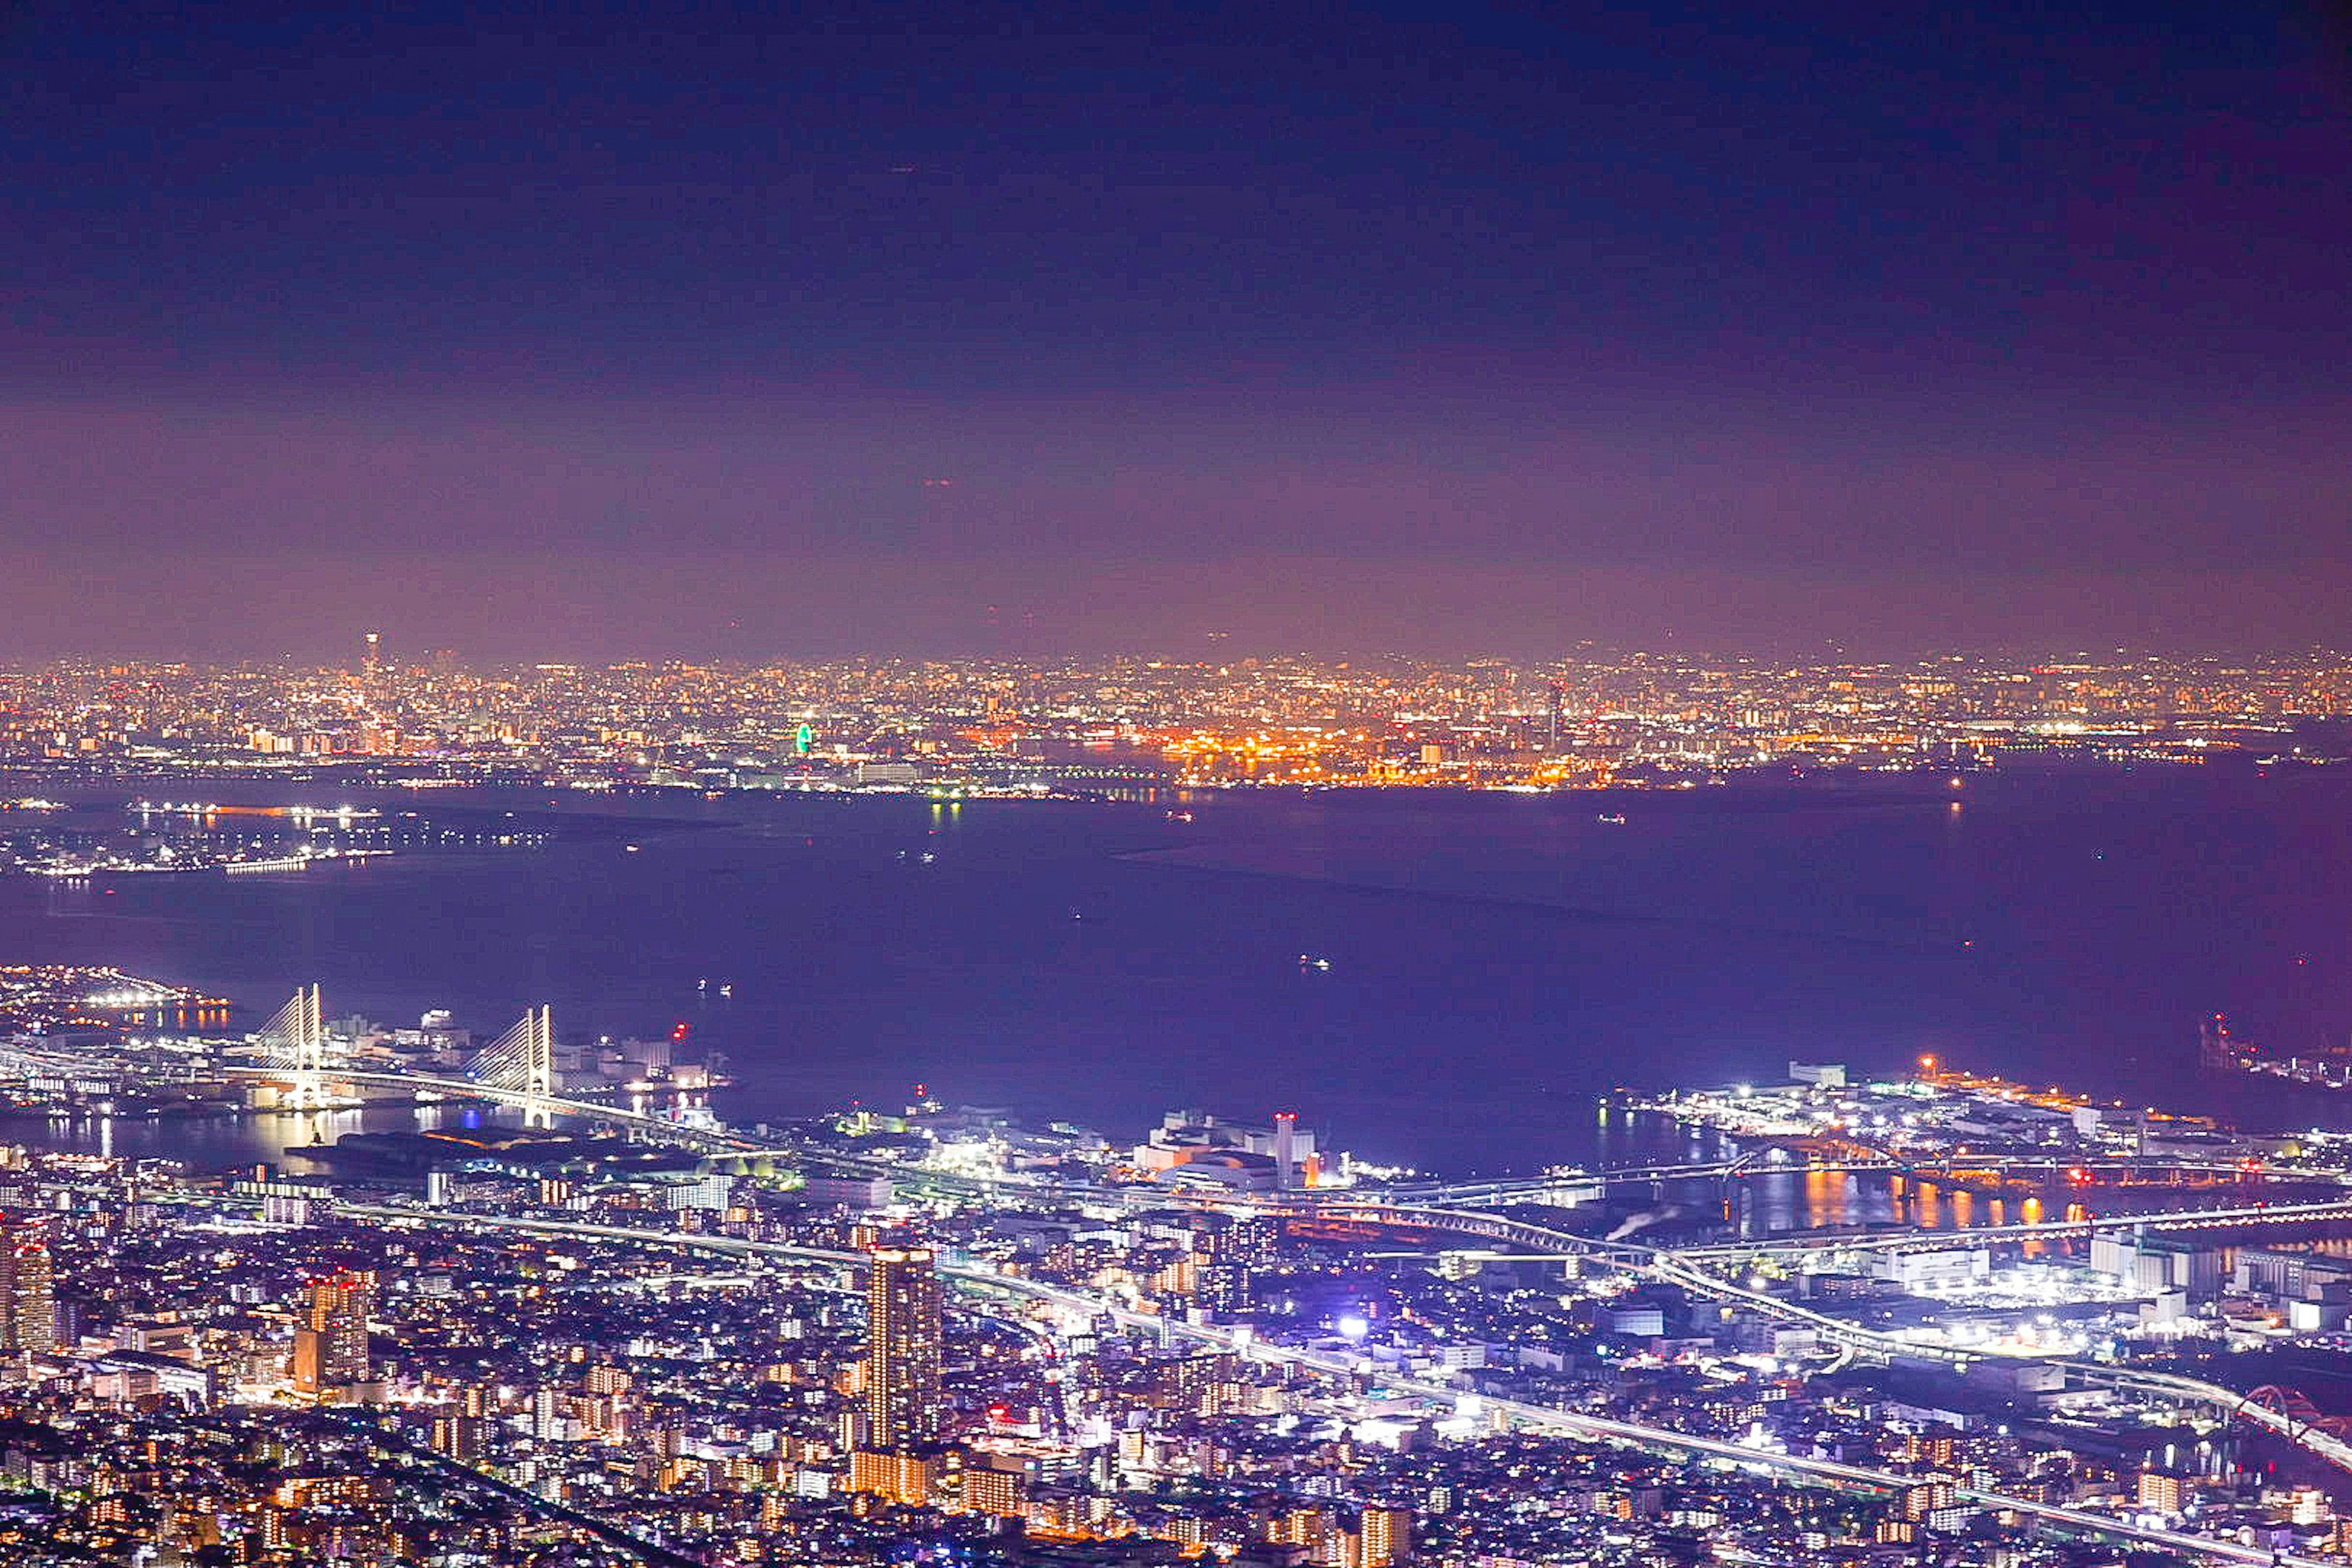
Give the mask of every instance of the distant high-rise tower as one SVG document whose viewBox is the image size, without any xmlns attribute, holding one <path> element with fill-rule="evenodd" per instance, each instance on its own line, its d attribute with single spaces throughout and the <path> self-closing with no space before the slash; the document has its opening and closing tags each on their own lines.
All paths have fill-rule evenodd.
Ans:
<svg viewBox="0 0 2352 1568">
<path fill-rule="evenodd" d="M 941 1298 L 932 1254 L 929 1248 L 885 1247 L 873 1252 L 869 1281 L 866 1381 L 867 1439 L 876 1448 L 908 1448 L 935 1441 L 940 1431 Z"/>
<path fill-rule="evenodd" d="M 364 644 L 362 673 L 367 679 L 373 680 L 379 676 L 381 665 L 381 632 L 369 631 L 364 634 Z"/>
<path fill-rule="evenodd" d="M 37 1219 L 0 1220 L 0 1350 L 14 1353 L 48 1354 L 56 1350 L 58 1337 L 52 1261 L 44 1226 Z"/>
<path fill-rule="evenodd" d="M 373 1271 L 348 1271 L 309 1281 L 304 1289 L 301 1326 L 296 1331 L 292 1365 L 293 1382 L 298 1394 L 317 1397 L 368 1382 L 372 1372 L 367 1323 L 373 1310 L 376 1280 Z"/>
<path fill-rule="evenodd" d="M 1244 1310 L 1250 1302 L 1254 1271 L 1272 1259 L 1279 1232 L 1276 1224 L 1262 1215 L 1234 1218 L 1223 1230 L 1212 1230 L 1201 1237 L 1195 1275 L 1195 1304 L 1214 1312 Z"/>
</svg>

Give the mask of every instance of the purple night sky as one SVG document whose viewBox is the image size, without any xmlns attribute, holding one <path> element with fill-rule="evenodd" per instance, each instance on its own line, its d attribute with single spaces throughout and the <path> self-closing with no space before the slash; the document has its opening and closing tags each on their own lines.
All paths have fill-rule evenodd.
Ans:
<svg viewBox="0 0 2352 1568">
<path fill-rule="evenodd" d="M 1253 647 L 1543 654 L 1580 640 L 1766 648 L 2344 643 L 2352 609 L 2352 76 L 2323 13 L 2261 6 L 1988 6 L 1933 18 L 1860 6 L 1731 7 L 816 6 L 771 24 L 700 7 L 573 13 L 192 13 L 36 4 L 0 26 L 20 100 L 0 132 L 0 655 L 344 656 L 357 628 L 488 658 L 1198 649 L 1210 629 Z"/>
</svg>

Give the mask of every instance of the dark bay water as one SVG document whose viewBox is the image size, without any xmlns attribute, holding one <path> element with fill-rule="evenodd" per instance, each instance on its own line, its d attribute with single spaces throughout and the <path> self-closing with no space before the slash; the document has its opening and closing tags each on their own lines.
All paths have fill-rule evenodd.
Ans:
<svg viewBox="0 0 2352 1568">
<path fill-rule="evenodd" d="M 741 1121 L 905 1096 L 918 1081 L 944 1098 L 1088 1120 L 1125 1135 L 1180 1103 L 1243 1117 L 1287 1106 L 1357 1151 L 1454 1171 L 1521 1168 L 1593 1153 L 1597 1089 L 1779 1077 L 1790 1058 L 1891 1069 L 1918 1056 L 2156 1103 L 2296 1125 L 2352 1122 L 2352 1097 L 2195 1073 L 2195 1019 L 2215 1008 L 2281 1047 L 2306 1047 L 2352 1028 L 2352 781 L 2321 772 L 2224 776 L 2204 771 L 1971 780 L 1958 793 L 1716 790 L 1602 799 L 1400 793 L 1197 796 L 1192 824 L 1167 822 L 1164 803 L 929 802 L 897 797 L 556 802 L 561 812 L 639 815 L 523 852 L 419 854 L 288 877 L 127 877 L 79 886 L 0 880 L 0 961 L 104 963 L 226 993 L 265 1016 L 297 983 L 320 982 L 328 1011 L 404 1021 L 436 1005 L 489 1033 L 546 1000 L 563 1036 L 665 1032 L 679 1022 L 729 1058 L 742 1084 L 726 1109 Z M 545 795 L 436 798 L 430 806 L 545 811 Z"/>
</svg>

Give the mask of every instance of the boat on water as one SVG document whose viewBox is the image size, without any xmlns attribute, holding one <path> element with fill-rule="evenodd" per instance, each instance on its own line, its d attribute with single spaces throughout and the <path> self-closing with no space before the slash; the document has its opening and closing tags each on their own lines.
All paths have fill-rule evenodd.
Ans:
<svg viewBox="0 0 2352 1568">
<path fill-rule="evenodd" d="M 1627 816 L 1622 812 L 1609 812 L 1599 814 L 1596 817 L 1596 822 L 1602 825 L 1622 826 L 1627 824 Z"/>
</svg>

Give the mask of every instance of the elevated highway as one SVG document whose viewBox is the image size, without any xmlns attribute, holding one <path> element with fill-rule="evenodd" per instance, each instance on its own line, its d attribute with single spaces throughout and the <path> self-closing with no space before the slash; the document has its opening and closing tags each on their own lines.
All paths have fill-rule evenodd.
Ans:
<svg viewBox="0 0 2352 1568">
<path fill-rule="evenodd" d="M 2352 1194 L 2342 1198 L 2109 1215 L 2078 1220 L 2015 1223 L 1934 1230 L 1893 1230 L 1852 1235 L 1770 1238 L 1678 1248 L 1675 1255 L 1692 1261 L 1728 1262 L 1766 1258 L 1832 1257 L 1841 1254 L 1932 1251 L 2002 1242 L 2077 1238 L 2130 1228 L 2157 1232 L 2227 1229 L 2352 1220 Z"/>
<path fill-rule="evenodd" d="M 1697 1458 L 1757 1473 L 1778 1474 L 1811 1484 L 1897 1495 L 1916 1482 L 1916 1478 L 1802 1456 L 1755 1449 L 1706 1436 L 1513 1399 L 1486 1400 L 1528 1429 Z M 502 1229 L 735 1258 L 761 1257 L 860 1267 L 867 1260 L 863 1253 L 575 1222 L 448 1214 L 389 1205 L 348 1205 L 345 1216 L 373 1224 L 436 1226 L 461 1229 Z M 942 1265 L 941 1272 L 958 1289 L 1056 1304 L 1260 1359 L 1271 1359 L 1343 1376 L 1360 1370 L 1357 1358 L 1262 1342 L 1220 1327 L 1181 1323 L 1127 1309 L 1110 1299 L 969 1265 Z M 1958 1495 L 1986 1509 L 2015 1512 L 2063 1531 L 2169 1550 L 2200 1561 L 2294 1568 L 2325 1568 L 2319 1562 L 1986 1490 L 1964 1489 Z M 1382 1375 L 1385 1388 L 1446 1405 L 1459 1401 L 1462 1390 L 1426 1379 Z"/>
<path fill-rule="evenodd" d="M 756 1136 L 730 1129 L 703 1127 L 624 1107 L 495 1081 L 381 1069 L 331 1067 L 329 1080 L 362 1088 L 504 1104 L 539 1114 L 620 1126 L 650 1139 L 722 1159 L 782 1158 L 887 1180 L 913 1193 L 978 1198 L 1034 1197 L 1036 1201 L 1155 1206 L 1199 1205 L 1280 1216 L 1410 1222 L 1471 1234 L 1565 1234 L 1537 1224 L 1459 1205 L 1474 1192 L 1507 1196 L 1572 1187 L 1583 1179 L 1559 1176 L 1405 1189 L 1345 1189 L 1274 1194 L 1045 1183 L 1012 1176 L 969 1176 L 838 1150 L 828 1145 Z M 1993 1241 L 2078 1237 L 2130 1224 L 2161 1231 L 2352 1219 L 2352 1191 L 2344 1197 L 2297 1203 L 2246 1204 L 2108 1217 L 1823 1237 L 1771 1238 L 1676 1249 L 1676 1257 L 1703 1261 L 1850 1251 L 1931 1249 Z M 1761 1163 L 1752 1155 L 1728 1164 L 1648 1167 L 1634 1174 L 1643 1181 L 1767 1172 L 1898 1172 L 1904 1168 L 1874 1161 L 1801 1167 Z M 268 1064 L 233 1064 L 223 1069 L 231 1076 L 264 1081 L 285 1079 L 286 1069 Z M 2352 1184 L 2352 1173 L 2297 1173 L 2297 1178 Z M 1627 1255 L 1651 1250 L 1584 1241 L 1580 1248 Z"/>
<path fill-rule="evenodd" d="M 571 1099 L 550 1092 L 468 1079 L 336 1066 L 324 1070 L 329 1083 L 428 1094 L 451 1100 L 474 1100 L 507 1105 L 528 1111 L 614 1124 L 654 1133 L 665 1142 L 720 1153 L 792 1152 L 788 1148 L 730 1131 L 698 1128 L 657 1116 L 595 1101 Z M 230 1064 L 221 1069 L 230 1077 L 262 1081 L 282 1081 L 289 1076 L 283 1068 L 267 1064 Z M 289 1108 L 299 1115 L 302 1108 Z"/>
<path fill-rule="evenodd" d="M 1994 1194 L 2024 1185 L 2048 1191 L 2121 1186 L 2252 1185 L 2283 1181 L 2352 1187 L 2352 1172 L 2251 1169 L 2239 1162 L 2132 1155 L 2089 1158 L 2037 1155 L 1904 1159 L 1893 1157 L 1792 1158 L 1776 1146 L 1724 1161 L 1580 1171 L 1562 1170 L 1534 1176 L 1403 1184 L 1360 1190 L 1365 1194 L 1426 1207 L 1513 1202 L 1541 1203 L 1547 1194 L 1598 1195 L 1623 1186 L 1663 1188 L 1680 1183 L 1723 1183 L 1836 1174 L 1885 1175 L 1958 1190 Z"/>
<path fill-rule="evenodd" d="M 2170 1373 L 2063 1357 L 2008 1355 L 1978 1351 L 1873 1330 L 1796 1302 L 1726 1279 L 1696 1265 L 1685 1254 L 1623 1242 L 1601 1242 L 1511 1217 L 1438 1209 L 1370 1210 L 1363 1217 L 1393 1215 L 1398 1223 L 1506 1240 L 1535 1255 L 1591 1257 L 1681 1288 L 1700 1298 L 1743 1306 L 1772 1319 L 1815 1331 L 1823 1340 L 1883 1360 L 1909 1359 L 1942 1362 L 1958 1371 L 1987 1361 L 2031 1362 L 2053 1366 L 2077 1384 L 2119 1389 L 2207 1409 L 2223 1419 L 2244 1420 L 2306 1450 L 2339 1469 L 2352 1474 L 2352 1445 L 2336 1434 L 2294 1419 L 2290 1414 L 2249 1403 L 2246 1395 L 2222 1385 Z M 2323 1217 L 2352 1217 L 2352 1199 L 2307 1207 L 2329 1211 Z M 2279 1211 L 2259 1208 L 2247 1214 L 2271 1215 Z"/>
<path fill-rule="evenodd" d="M 505 1102 L 537 1113 L 617 1124 L 717 1157 L 782 1157 L 880 1177 L 911 1190 L 985 1201 L 1030 1196 L 1043 1203 L 1169 1205 L 1183 1202 L 1286 1217 L 1399 1226 L 1500 1241 L 1523 1255 L 1590 1258 L 1817 1331 L 1825 1341 L 1879 1358 L 1926 1358 L 1964 1367 L 1990 1358 L 1986 1353 L 1883 1333 L 1723 1279 L 1705 1268 L 1794 1249 L 1824 1250 L 1820 1240 L 1669 1251 L 1624 1241 L 1597 1240 L 1517 1217 L 1431 1202 L 1391 1203 L 1349 1194 L 1208 1196 L 1149 1188 L 1085 1188 L 955 1175 L 718 1129 L 699 1128 L 601 1102 L 572 1099 L 524 1085 L 331 1066 L 325 1075 L 335 1083 Z M 2174 1228 L 2352 1220 L 2352 1194 L 2311 1204 L 2247 1205 L 2101 1221 L 2066 1221 L 1895 1236 L 1839 1237 L 1830 1247 L 1945 1247 L 2000 1239 L 2087 1235 L 2102 1224 Z M 2223 1417 L 2249 1421 L 2352 1473 L 2352 1443 L 2272 1410 L 2249 1406 L 2234 1391 L 2192 1379 L 2058 1358 L 2026 1358 L 2050 1362 L 2081 1382 L 2128 1389 L 2210 1409 Z M 236 1076 L 283 1080 L 282 1066 L 255 1063 L 227 1068 Z M 432 1223 L 430 1213 L 361 1207 L 343 1212 Z M 714 1247 L 779 1247 L 698 1237 Z M 1747 1161 L 1696 1169 L 1702 1174 L 1748 1165 Z M 782 1255 L 819 1256 L 806 1249 L 782 1247 Z M 1850 1168 L 1893 1169 L 1864 1162 Z"/>
</svg>

